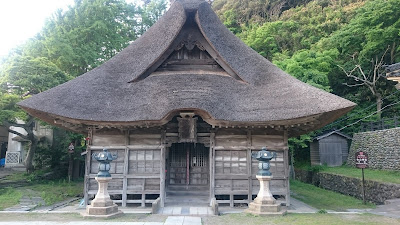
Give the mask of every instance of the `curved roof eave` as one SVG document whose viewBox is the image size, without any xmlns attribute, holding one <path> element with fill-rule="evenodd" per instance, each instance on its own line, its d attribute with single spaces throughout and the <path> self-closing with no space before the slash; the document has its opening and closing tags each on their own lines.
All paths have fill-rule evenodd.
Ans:
<svg viewBox="0 0 400 225">
<path fill-rule="evenodd" d="M 175 116 L 179 115 L 180 112 L 185 111 L 193 112 L 197 115 L 202 117 L 203 120 L 214 127 L 251 127 L 256 128 L 265 127 L 288 131 L 289 137 L 295 137 L 320 128 L 337 119 L 344 113 L 351 111 L 353 107 L 345 108 L 347 109 L 333 111 L 323 114 L 311 115 L 306 117 L 290 119 L 291 120 L 265 121 L 233 121 L 217 120 L 211 117 L 209 113 L 200 109 L 177 109 L 170 112 L 161 119 L 159 120 L 135 121 L 94 121 L 69 118 L 57 115 L 46 113 L 33 109 L 25 107 L 21 107 L 26 111 L 33 116 L 38 118 L 52 125 L 65 128 L 72 131 L 83 133 L 87 132 L 87 128 L 94 126 L 113 127 L 119 128 L 120 127 L 159 127 L 166 124 Z"/>
</svg>

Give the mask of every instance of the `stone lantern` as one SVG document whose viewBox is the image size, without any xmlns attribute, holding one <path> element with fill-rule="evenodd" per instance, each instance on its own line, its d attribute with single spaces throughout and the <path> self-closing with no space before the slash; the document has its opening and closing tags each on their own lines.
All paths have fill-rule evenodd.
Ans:
<svg viewBox="0 0 400 225">
<path fill-rule="evenodd" d="M 286 210 L 282 210 L 280 204 L 277 204 L 275 199 L 272 194 L 270 190 L 270 182 L 273 177 L 270 171 L 269 172 L 270 166 L 270 160 L 276 157 L 276 153 L 267 151 L 267 147 L 263 147 L 262 150 L 252 155 L 252 157 L 257 159 L 259 162 L 259 170 L 256 177 L 260 182 L 260 189 L 258 194 L 254 201 L 249 204 L 249 208 L 245 211 L 255 215 L 282 215 L 286 213 Z"/>
<path fill-rule="evenodd" d="M 99 171 L 95 178 L 98 183 L 98 191 L 94 199 L 92 200 L 91 205 L 87 206 L 86 211 L 84 214 L 85 217 L 97 217 L 108 218 L 117 216 L 123 213 L 119 211 L 117 205 L 113 203 L 108 192 L 108 183 L 112 178 L 109 172 L 110 168 L 110 162 L 116 159 L 118 155 L 112 155 L 107 149 L 103 149 L 103 151 L 99 153 L 91 155 L 99 162 Z"/>
</svg>

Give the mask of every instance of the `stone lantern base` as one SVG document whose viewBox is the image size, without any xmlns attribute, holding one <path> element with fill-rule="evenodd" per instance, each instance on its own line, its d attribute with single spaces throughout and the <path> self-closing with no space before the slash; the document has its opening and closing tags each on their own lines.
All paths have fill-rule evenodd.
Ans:
<svg viewBox="0 0 400 225">
<path fill-rule="evenodd" d="M 270 183 L 269 183 L 272 178 L 272 176 L 262 176 L 258 175 L 256 176 L 260 183 L 260 190 L 257 196 L 254 200 L 254 201 L 249 204 L 249 208 L 245 212 L 250 213 L 256 215 L 282 215 L 286 214 L 286 210 L 282 209 L 280 204 L 277 204 L 275 199 L 272 195 L 269 188 Z"/>
<path fill-rule="evenodd" d="M 108 191 L 108 182 L 113 178 L 109 177 L 95 177 L 96 181 L 98 182 L 99 188 L 97 193 L 95 199 L 92 200 L 91 205 L 87 206 L 86 208 L 86 212 L 81 214 L 85 217 L 108 218 L 115 217 L 123 214 L 122 211 L 118 210 L 118 206 L 115 204 L 113 202 L 110 198 Z"/>
</svg>

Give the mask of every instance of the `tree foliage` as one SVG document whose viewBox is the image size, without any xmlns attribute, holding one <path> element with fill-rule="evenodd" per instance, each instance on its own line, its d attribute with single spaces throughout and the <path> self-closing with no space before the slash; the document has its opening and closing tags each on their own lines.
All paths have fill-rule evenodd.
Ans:
<svg viewBox="0 0 400 225">
<path fill-rule="evenodd" d="M 268 21 L 273 21 L 279 18 L 279 17 L 284 11 L 297 6 L 312 1 L 310 0 L 215 0 L 213 3 L 213 7 L 219 17 L 224 21 L 235 19 L 235 27 L 248 26 L 252 23 L 261 24 Z M 231 17 L 234 12 L 235 17 Z"/>
<path fill-rule="evenodd" d="M 290 74 L 300 80 L 311 85 L 329 92 L 331 90 L 328 75 L 332 68 L 336 66 L 334 61 L 338 55 L 338 52 L 335 49 L 322 52 L 316 52 L 312 50 L 301 50 L 296 52 L 292 57 L 275 61 L 276 65 Z"/>
<path fill-rule="evenodd" d="M 38 35 L 34 43 L 35 49 L 42 49 L 39 56 L 43 56 L 48 58 L 62 70 L 73 76 L 77 76 L 99 65 L 116 54 L 128 45 L 130 41 L 135 40 L 138 35 L 135 31 L 138 25 L 137 18 L 140 13 L 139 9 L 133 4 L 129 4 L 122 0 L 76 0 L 74 5 L 64 12 L 59 10 L 54 14 L 52 18 L 48 19 L 43 29 Z M 28 55 L 31 49 L 23 49 Z"/>
<path fill-rule="evenodd" d="M 349 115 L 323 128 L 325 130 L 342 128 L 344 132 L 350 134 L 357 132 L 361 121 L 366 122 L 375 120 L 379 118 L 378 110 L 382 108 L 382 118 L 398 115 L 400 91 L 395 90 L 394 83 L 383 78 L 382 68 L 375 67 L 400 62 L 400 6 L 400 2 L 395 0 L 318 0 L 303 2 L 293 7 L 286 8 L 281 11 L 278 17 L 270 17 L 260 18 L 254 12 L 269 10 L 266 6 L 278 1 L 263 2 L 260 6 L 260 1 L 254 1 L 251 6 L 247 1 L 216 0 L 213 5 L 224 24 L 248 45 L 285 71 L 304 82 L 333 93 L 357 103 L 358 105 Z M 360 83 L 360 79 L 346 76 L 347 73 L 358 67 L 370 81 L 376 74 L 373 91 L 366 85 L 358 85 L 350 87 Z M 290 139 L 290 149 L 304 150 L 306 145 L 311 139 L 310 134 L 296 139 Z M 363 77 L 361 73 L 354 73 L 351 75 Z M 253 7 L 241 9 L 240 6 Z M 378 63 L 382 57 L 382 64 Z M 294 155 L 301 155 L 293 151 Z"/>
<path fill-rule="evenodd" d="M 5 63 L 0 75 L 4 81 L 14 86 L 14 93 L 23 94 L 27 93 L 31 94 L 35 94 L 39 93 L 63 83 L 71 79 L 71 76 L 69 76 L 48 59 L 44 57 L 37 57 L 16 55 L 10 59 Z M 3 86 L 7 85 L 6 83 L 2 83 Z"/>
<path fill-rule="evenodd" d="M 34 121 L 32 117 L 25 114 L 15 103 L 33 94 L 39 93 L 61 84 L 98 66 L 118 53 L 150 27 L 162 15 L 166 8 L 166 0 L 155 0 L 147 2 L 143 7 L 131 3 L 127 3 L 123 0 L 75 0 L 75 4 L 69 7 L 66 11 L 58 10 L 47 21 L 43 28 L 35 37 L 13 50 L 3 62 L 0 69 L 0 123 L 8 127 L 13 126 L 24 128 L 27 135 L 8 130 L 30 141 L 26 165 L 27 171 L 32 172 L 34 158 L 41 162 L 36 165 L 44 167 L 44 162 L 53 167 L 57 165 L 56 161 L 62 159 L 69 141 L 80 143 L 83 137 L 69 132 L 64 135 L 62 141 L 56 137 L 57 144 L 49 147 L 47 140 L 38 140 L 33 133 L 33 127 Z M 16 123 L 16 118 L 25 120 L 25 124 Z M 40 154 L 35 156 L 37 150 Z M 77 149 L 82 146 L 78 144 Z M 43 155 L 48 153 L 48 157 Z"/>
<path fill-rule="evenodd" d="M 238 34 L 248 45 L 268 59 L 273 60 L 276 53 L 284 54 L 291 56 L 297 51 L 304 49 L 310 49 L 323 38 L 329 37 L 334 32 L 338 30 L 347 23 L 354 14 L 358 6 L 363 5 L 359 1 L 353 0 L 348 2 L 331 1 L 327 2 L 323 1 L 313 1 L 304 6 L 300 6 L 284 11 L 278 21 L 267 22 L 259 26 L 252 26 L 245 30 L 242 34 Z"/>
</svg>

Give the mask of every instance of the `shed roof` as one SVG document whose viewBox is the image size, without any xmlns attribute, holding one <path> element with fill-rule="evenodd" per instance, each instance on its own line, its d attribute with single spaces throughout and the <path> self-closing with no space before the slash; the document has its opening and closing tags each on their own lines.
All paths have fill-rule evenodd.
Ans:
<svg viewBox="0 0 400 225">
<path fill-rule="evenodd" d="M 398 82 L 396 86 L 397 89 L 400 89 L 400 63 L 395 63 L 395 64 L 384 66 L 386 71 L 386 78 L 393 81 Z"/>
<path fill-rule="evenodd" d="M 314 138 L 314 140 L 317 140 L 318 141 L 325 138 L 330 136 L 334 134 L 338 135 L 349 140 L 351 140 L 353 139 L 349 136 L 339 131 L 335 130 L 331 131 L 329 131 L 325 132 Z"/>
<path fill-rule="evenodd" d="M 185 110 L 194 111 L 210 124 L 218 126 L 250 125 L 267 126 L 282 126 L 288 129 L 291 136 L 311 131 L 331 122 L 349 111 L 356 105 L 352 102 L 306 84 L 289 75 L 247 46 L 223 25 L 208 3 L 203 0 L 177 0 L 159 21 L 138 39 L 118 54 L 100 66 L 70 81 L 20 102 L 20 106 L 29 113 L 52 124 L 67 126 L 71 129 L 78 130 L 83 126 L 100 125 L 113 125 L 117 126 L 144 125 L 148 126 L 164 124 L 180 111 Z M 164 60 L 168 51 L 176 45 L 189 20 L 194 20 L 194 24 L 214 52 L 213 59 L 224 67 L 233 77 L 210 71 L 191 71 L 162 74 L 153 73 L 159 62 Z"/>
<path fill-rule="evenodd" d="M 394 63 L 396 64 L 388 65 L 384 66 L 386 71 L 386 77 L 400 77 L 400 63 Z"/>
</svg>

